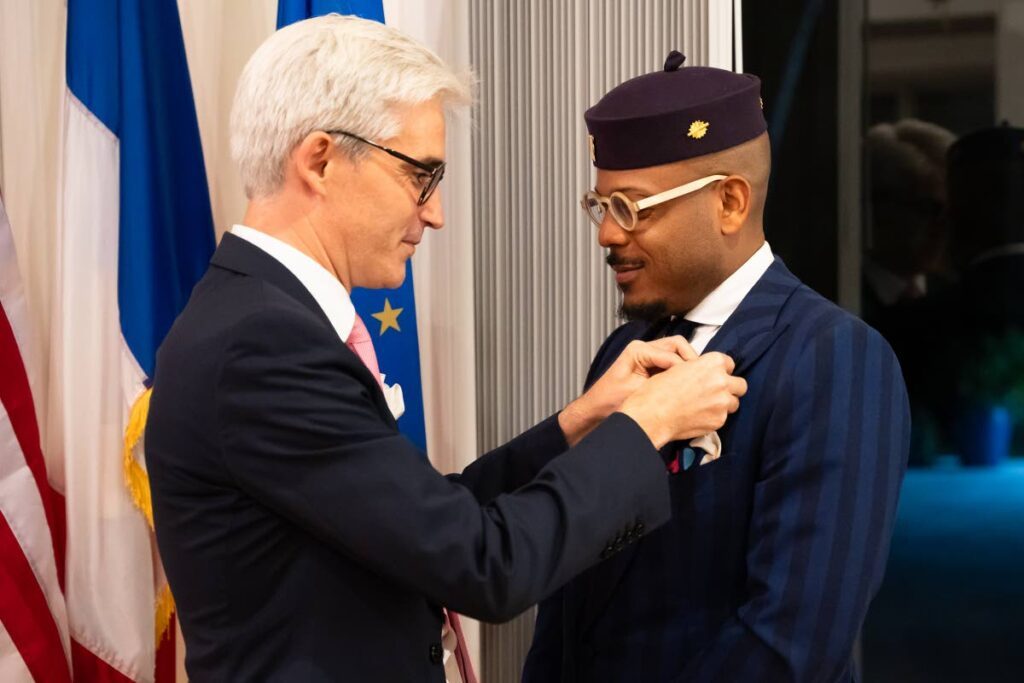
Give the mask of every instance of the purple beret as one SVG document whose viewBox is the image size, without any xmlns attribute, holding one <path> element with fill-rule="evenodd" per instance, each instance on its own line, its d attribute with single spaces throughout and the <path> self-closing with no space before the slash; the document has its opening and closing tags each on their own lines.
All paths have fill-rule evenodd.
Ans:
<svg viewBox="0 0 1024 683">
<path fill-rule="evenodd" d="M 760 81 L 756 76 L 707 67 L 681 67 L 686 57 L 673 50 L 666 59 L 664 70 L 633 78 L 614 88 L 584 114 L 590 137 L 590 151 L 595 166 L 609 170 L 645 168 L 701 156 L 731 148 L 761 135 L 767 129 L 760 96 Z"/>
</svg>

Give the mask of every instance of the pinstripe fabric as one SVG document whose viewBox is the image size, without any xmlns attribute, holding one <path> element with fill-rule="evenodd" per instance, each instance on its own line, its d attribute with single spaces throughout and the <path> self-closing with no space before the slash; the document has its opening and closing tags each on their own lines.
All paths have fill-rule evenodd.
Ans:
<svg viewBox="0 0 1024 683">
<path fill-rule="evenodd" d="M 707 348 L 732 354 L 749 385 L 749 393 L 722 431 L 723 456 L 715 462 L 672 475 L 673 521 L 572 582 L 540 606 L 534 643 L 524 671 L 523 681 L 856 681 L 850 652 L 869 605 L 881 582 L 909 444 L 909 409 L 900 370 L 891 349 L 875 331 L 801 284 L 777 259 Z M 620 327 L 599 350 L 588 381 L 593 381 L 629 341 L 649 334 L 646 324 L 631 323 Z"/>
</svg>

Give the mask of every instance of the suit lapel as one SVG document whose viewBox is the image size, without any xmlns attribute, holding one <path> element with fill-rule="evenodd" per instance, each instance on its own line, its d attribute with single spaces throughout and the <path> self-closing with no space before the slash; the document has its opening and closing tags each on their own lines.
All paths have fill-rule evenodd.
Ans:
<svg viewBox="0 0 1024 683">
<path fill-rule="evenodd" d="M 260 279 L 277 288 L 311 311 L 337 335 L 327 316 L 312 295 L 295 275 L 276 259 L 251 243 L 230 233 L 225 233 L 211 260 L 214 266 Z M 397 424 L 392 414 L 381 389 L 377 381 L 355 353 L 348 348 L 344 340 L 339 339 L 339 343 L 354 357 L 363 383 L 367 385 L 375 404 L 387 422 L 397 429 Z"/>
<path fill-rule="evenodd" d="M 704 352 L 720 352 L 729 355 L 736 363 L 735 375 L 743 376 L 780 335 L 787 329 L 788 323 L 779 323 L 779 315 L 786 302 L 802 283 L 790 273 L 777 256 L 773 263 L 710 342 Z"/>
<path fill-rule="evenodd" d="M 736 375 L 743 376 L 785 330 L 789 324 L 779 324 L 779 315 L 786 302 L 801 284 L 789 271 L 777 256 L 774 262 L 711 341 L 704 353 L 716 351 L 730 355 L 736 362 Z M 617 587 L 635 559 L 641 541 L 628 547 L 584 575 L 571 601 L 577 602 L 579 613 L 579 633 L 583 633 L 604 614 Z M 639 328 L 637 338 L 647 340 L 657 337 L 655 327 Z M 571 616 L 570 605 L 566 605 L 566 614 Z M 610 363 L 614 358 L 605 361 Z"/>
<path fill-rule="evenodd" d="M 330 325 L 329 320 L 312 295 L 298 279 L 282 263 L 251 243 L 230 233 L 225 233 L 211 260 L 212 265 L 229 270 L 261 279 L 276 287 L 316 314 L 325 324 Z"/>
</svg>

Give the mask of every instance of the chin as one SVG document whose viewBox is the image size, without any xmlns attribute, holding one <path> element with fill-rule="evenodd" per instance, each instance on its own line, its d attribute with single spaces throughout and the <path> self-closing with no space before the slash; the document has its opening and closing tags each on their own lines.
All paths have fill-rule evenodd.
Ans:
<svg viewBox="0 0 1024 683">
<path fill-rule="evenodd" d="M 389 289 L 394 289 L 402 286 L 406 277 L 406 269 L 404 263 L 403 263 L 400 269 L 394 272 L 388 274 L 380 288 Z"/>
<path fill-rule="evenodd" d="M 404 263 L 401 268 L 389 269 L 391 270 L 373 272 L 353 283 L 353 287 L 368 289 L 395 289 L 401 286 L 404 282 L 406 274 Z"/>
<path fill-rule="evenodd" d="M 636 320 L 640 320 L 652 322 L 659 320 L 665 317 L 669 314 L 669 308 L 666 301 L 657 299 L 653 300 L 642 300 L 626 296 L 620 305 L 619 312 L 620 317 L 631 321 Z"/>
</svg>

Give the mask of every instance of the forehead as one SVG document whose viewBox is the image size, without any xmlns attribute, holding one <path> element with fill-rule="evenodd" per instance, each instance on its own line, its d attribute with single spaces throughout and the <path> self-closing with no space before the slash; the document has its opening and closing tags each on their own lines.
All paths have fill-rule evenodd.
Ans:
<svg viewBox="0 0 1024 683">
<path fill-rule="evenodd" d="M 666 183 L 677 183 L 687 178 L 688 167 L 686 162 L 676 162 L 674 163 L 636 169 L 617 170 L 597 169 L 595 183 L 595 190 L 602 194 L 609 194 L 614 191 L 633 190 L 643 193 L 654 194 L 669 187 Z"/>
<path fill-rule="evenodd" d="M 438 101 L 430 100 L 419 104 L 400 107 L 395 110 L 400 126 L 400 133 L 386 142 L 400 151 L 412 154 L 429 154 L 443 159 L 445 139 L 445 122 L 444 109 Z"/>
</svg>

